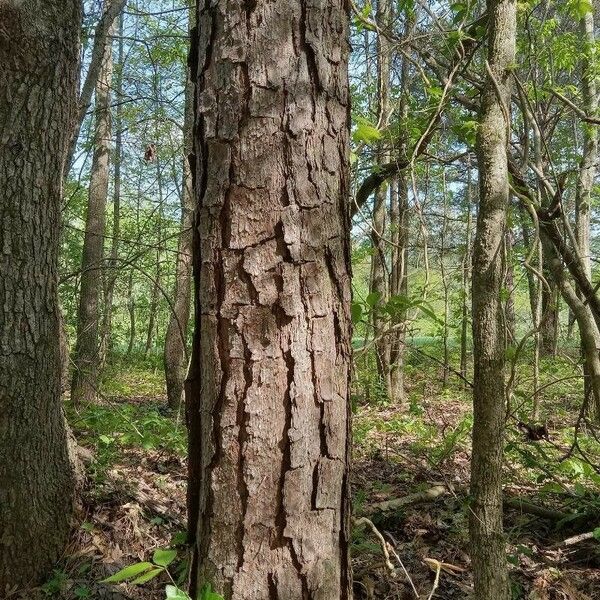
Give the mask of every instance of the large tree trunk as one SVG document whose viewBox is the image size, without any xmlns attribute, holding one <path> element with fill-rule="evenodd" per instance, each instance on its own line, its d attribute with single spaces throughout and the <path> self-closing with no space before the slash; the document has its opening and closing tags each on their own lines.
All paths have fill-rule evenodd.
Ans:
<svg viewBox="0 0 600 600">
<path fill-rule="evenodd" d="M 187 332 L 190 314 L 191 293 L 193 224 L 194 206 L 193 181 L 189 156 L 192 152 L 193 142 L 194 105 L 193 101 L 194 87 L 193 83 L 189 77 L 186 86 L 184 129 L 184 145 L 183 178 L 181 205 L 181 230 L 178 249 L 173 309 L 167 329 L 164 348 L 164 363 L 167 394 L 169 406 L 175 409 L 179 407 L 182 399 L 184 381 L 187 368 Z"/>
<path fill-rule="evenodd" d="M 349 371 L 351 347 L 350 318 L 347 52 L 348 20 L 345 1 L 276 0 L 268 3 L 232 3 L 226 0 L 201 0 L 198 11 L 197 58 L 196 172 L 197 224 L 194 246 L 197 304 L 194 349 L 186 400 L 190 430 L 190 521 L 195 551 L 192 570 L 192 589 L 208 582 L 228 600 L 262 600 L 266 598 L 341 600 L 351 597 L 348 555 Z"/>
<path fill-rule="evenodd" d="M 112 75 L 112 47 L 106 44 L 103 63 L 96 86 L 96 99 L 94 149 L 91 171 L 82 261 L 81 287 L 77 329 L 77 338 L 74 357 L 74 372 L 71 390 L 71 397 L 76 404 L 94 402 L 97 395 L 97 381 L 100 358 L 99 337 L 99 305 L 102 283 L 101 271 L 104 251 L 104 240 L 109 178 L 110 146 L 111 136 L 110 91 Z"/>
<path fill-rule="evenodd" d="M 473 256 L 473 278 L 474 412 L 471 478 L 471 505 L 470 528 L 475 597 L 479 600 L 506 600 L 510 597 L 503 531 L 502 481 L 505 405 L 505 326 L 502 313 L 501 296 L 505 272 L 503 253 L 509 192 L 507 153 L 510 126 L 509 115 L 511 94 L 510 77 L 515 58 L 516 18 L 516 0 L 488 0 L 489 27 L 488 40 L 488 60 L 490 69 L 482 97 L 482 111 L 477 144 L 480 179 L 480 202 Z"/>
<path fill-rule="evenodd" d="M 69 533 L 73 504 L 74 478 L 67 447 L 67 437 L 60 396 L 59 310 L 57 284 L 62 173 L 70 131 L 75 118 L 77 75 L 79 57 L 78 40 L 81 24 L 80 2 L 73 0 L 48 0 L 44 2 L 0 2 L 0 208 L 0 410 L 0 597 L 9 587 L 35 584 L 44 576 L 63 551 Z"/>
</svg>

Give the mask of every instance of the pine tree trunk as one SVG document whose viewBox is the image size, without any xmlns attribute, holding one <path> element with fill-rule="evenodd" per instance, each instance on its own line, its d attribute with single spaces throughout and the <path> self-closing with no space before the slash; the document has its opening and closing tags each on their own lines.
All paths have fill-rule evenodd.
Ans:
<svg viewBox="0 0 600 600">
<path fill-rule="evenodd" d="M 515 59 L 516 17 L 516 0 L 488 0 L 488 62 L 492 76 L 488 74 L 482 98 L 482 109 L 477 144 L 480 179 L 480 202 L 473 256 L 473 279 L 474 410 L 472 463 L 471 468 L 471 493 L 472 499 L 470 521 L 471 550 L 474 578 L 474 597 L 480 600 L 508 600 L 510 596 L 508 582 L 505 541 L 503 533 L 502 481 L 505 405 L 505 326 L 502 313 L 501 294 L 505 276 L 503 253 L 509 192 L 507 151 L 510 125 L 511 69 Z"/>
<path fill-rule="evenodd" d="M 186 396 L 190 433 L 190 522 L 195 548 L 192 572 L 192 590 L 208 583 L 228 600 L 301 599 L 344 600 L 351 596 L 348 556 L 349 374 L 351 346 L 350 324 L 347 41 L 348 17 L 344 0 L 314 3 L 303 0 L 234 4 L 225 0 L 203 0 L 199 3 L 197 43 L 191 57 L 198 59 L 195 152 L 197 157 L 196 188 L 198 215 L 194 251 L 197 303 L 194 349 Z"/>
<path fill-rule="evenodd" d="M 78 40 L 81 24 L 81 4 L 73 0 L 48 0 L 32 9 L 31 3 L 0 2 L 0 249 L 0 456 L 0 598 L 12 586 L 33 586 L 44 577 L 63 551 L 69 533 L 74 494 L 74 475 L 68 452 L 67 434 L 62 410 L 60 384 L 59 309 L 57 285 L 62 174 L 70 131 L 75 120 L 77 79 L 79 56 Z"/>
<path fill-rule="evenodd" d="M 71 398 L 75 404 L 94 402 L 97 396 L 97 383 L 100 358 L 99 333 L 99 312 L 102 281 L 106 211 L 108 192 L 111 131 L 110 98 L 110 90 L 112 75 L 112 46 L 107 44 L 96 88 L 96 97 L 94 151 L 91 170 L 82 262 L 81 287 L 77 329 L 77 338 L 74 356 L 74 371 L 71 389 Z"/>
<path fill-rule="evenodd" d="M 164 364 L 168 403 L 171 408 L 177 409 L 181 404 L 188 359 L 187 361 L 186 335 L 190 316 L 192 264 L 192 253 L 194 204 L 193 181 L 189 157 L 192 151 L 193 137 L 194 106 L 193 101 L 194 88 L 192 80 L 188 80 L 186 87 L 184 129 L 184 145 L 183 178 L 181 206 L 181 230 L 178 249 L 173 309 L 166 332 L 164 351 Z"/>
</svg>

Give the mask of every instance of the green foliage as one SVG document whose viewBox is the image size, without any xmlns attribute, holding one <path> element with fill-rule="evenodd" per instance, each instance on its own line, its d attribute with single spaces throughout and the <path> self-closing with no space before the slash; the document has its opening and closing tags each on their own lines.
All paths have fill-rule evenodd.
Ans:
<svg viewBox="0 0 600 600">
<path fill-rule="evenodd" d="M 43 593 L 48 596 L 52 596 L 58 594 L 62 591 L 66 584 L 69 578 L 66 572 L 59 569 L 55 569 L 51 578 L 45 583 L 40 587 Z"/>
<path fill-rule="evenodd" d="M 378 141 L 382 138 L 382 132 L 371 122 L 366 117 L 355 117 L 355 127 L 351 137 L 355 143 L 360 143 L 371 144 Z"/>
</svg>

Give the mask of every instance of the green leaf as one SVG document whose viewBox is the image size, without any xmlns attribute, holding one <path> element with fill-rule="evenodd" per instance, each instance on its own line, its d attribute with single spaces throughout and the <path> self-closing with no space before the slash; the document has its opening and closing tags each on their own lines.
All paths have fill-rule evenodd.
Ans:
<svg viewBox="0 0 600 600">
<path fill-rule="evenodd" d="M 153 559 L 152 559 L 155 564 L 164 567 L 166 567 L 175 560 L 177 554 L 177 550 L 167 550 L 159 549 L 154 552 Z"/>
<path fill-rule="evenodd" d="M 155 566 L 148 562 L 141 562 L 128 566 L 109 577 L 101 581 L 101 583 L 118 583 L 134 577 L 140 574 L 145 571 L 154 567 Z"/>
<path fill-rule="evenodd" d="M 568 9 L 574 17 L 579 19 L 583 19 L 587 14 L 593 12 L 593 4 L 591 0 L 570 0 L 568 4 Z"/>
<path fill-rule="evenodd" d="M 166 600 L 191 600 L 190 596 L 184 591 L 172 585 L 167 585 L 165 589 L 166 593 Z"/>
<path fill-rule="evenodd" d="M 165 571 L 165 569 L 161 567 L 157 567 L 143 574 L 139 577 L 130 582 L 133 584 L 139 585 L 147 582 Z"/>
<path fill-rule="evenodd" d="M 207 583 L 202 588 L 199 596 L 199 600 L 224 600 L 223 596 L 217 593 L 213 592 L 211 584 Z"/>
<path fill-rule="evenodd" d="M 354 302 L 351 306 L 351 313 L 352 323 L 355 324 L 359 323 L 362 320 L 363 312 L 362 304 Z"/>
<path fill-rule="evenodd" d="M 594 528 L 593 535 L 596 540 L 600 540 L 600 527 L 599 527 L 595 529 Z"/>
<path fill-rule="evenodd" d="M 356 117 L 356 128 L 352 136 L 354 142 L 359 143 L 361 142 L 369 144 L 378 141 L 382 136 L 380 130 L 372 123 L 367 119 L 363 117 Z"/>
<path fill-rule="evenodd" d="M 367 305 L 371 307 L 372 308 L 374 307 L 380 302 L 382 295 L 380 292 L 372 292 L 367 296 L 366 301 Z"/>
</svg>

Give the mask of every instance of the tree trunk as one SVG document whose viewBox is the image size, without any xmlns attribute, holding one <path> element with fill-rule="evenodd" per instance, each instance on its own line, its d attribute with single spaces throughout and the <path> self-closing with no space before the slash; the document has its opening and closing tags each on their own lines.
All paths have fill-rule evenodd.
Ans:
<svg viewBox="0 0 600 600">
<path fill-rule="evenodd" d="M 592 191 L 596 174 L 596 162 L 598 158 L 598 131 L 596 126 L 584 123 L 582 129 L 584 144 L 577 185 L 575 202 L 576 216 L 576 230 L 577 250 L 581 258 L 587 278 L 591 281 L 592 277 L 590 240 L 590 212 L 592 197 Z M 594 7 L 591 11 L 586 13 L 580 22 L 580 32 L 584 40 L 585 46 L 582 63 L 582 81 L 581 85 L 583 101 L 583 108 L 587 114 L 595 116 L 598 110 L 596 65 L 592 59 L 596 51 L 596 45 L 594 25 Z M 584 397 L 589 401 L 593 392 L 591 384 L 592 374 L 586 371 L 590 360 L 585 360 L 586 372 Z M 582 340 L 582 353 L 585 357 L 586 352 Z M 596 340 L 595 347 L 600 347 L 600 340 Z M 595 401 L 589 407 L 596 407 Z M 589 307 L 584 307 L 589 311 Z"/>
<path fill-rule="evenodd" d="M 460 372 L 463 378 L 467 379 L 468 363 L 468 338 L 469 316 L 469 288 L 471 276 L 472 250 L 471 252 L 472 240 L 471 241 L 472 220 L 472 193 L 473 189 L 472 182 L 472 175 L 471 160 L 469 156 L 468 161 L 468 176 L 466 190 L 466 213 L 465 248 L 464 252 L 461 272 L 462 278 L 462 288 L 461 292 L 462 296 L 461 319 L 460 356 Z"/>
<path fill-rule="evenodd" d="M 102 16 L 96 27 L 94 34 L 93 46 L 87 74 L 82 86 L 81 93 L 79 97 L 76 125 L 72 132 L 64 168 L 64 177 L 66 178 L 74 160 L 75 152 L 80 131 L 92 101 L 93 93 L 99 79 L 106 51 L 111 46 L 110 31 L 117 17 L 122 13 L 127 0 L 105 0 Z"/>
<path fill-rule="evenodd" d="M 195 554 L 192 565 L 192 593 L 207 582 L 228 600 L 262 600 L 266 598 L 344 600 L 351 596 L 348 556 L 349 376 L 351 345 L 350 326 L 347 37 L 348 17 L 344 0 L 316 4 L 305 0 L 278 0 L 268 3 L 233 4 L 225 0 L 203 0 L 199 2 L 197 44 L 191 58 L 198 59 L 195 139 L 198 218 L 194 246 L 197 304 L 194 348 L 186 399 L 190 431 L 189 515 Z"/>
<path fill-rule="evenodd" d="M 194 90 L 193 82 L 188 78 L 186 85 L 184 131 L 184 151 L 181 214 L 181 230 L 177 258 L 173 311 L 170 316 L 165 339 L 164 354 L 164 364 L 168 403 L 171 408 L 177 409 L 181 404 L 188 359 L 186 336 L 190 314 L 192 263 L 192 253 L 194 204 L 193 181 L 189 157 L 193 148 L 193 132 L 194 110 L 193 98 Z M 189 23 L 193 23 L 192 17 Z"/>
<path fill-rule="evenodd" d="M 556 357 L 558 350 L 558 336 L 559 314 L 558 306 L 559 298 L 558 290 L 550 272 L 545 269 L 544 274 L 549 284 L 549 288 L 542 286 L 542 313 L 540 334 L 541 340 L 540 352 L 542 357 Z"/>
<path fill-rule="evenodd" d="M 136 333 L 135 304 L 134 288 L 133 275 L 133 271 L 131 271 L 129 276 L 127 300 L 127 304 L 130 322 L 128 346 L 125 354 L 129 357 L 134 349 Z"/>
<path fill-rule="evenodd" d="M 505 236 L 505 244 L 506 270 L 504 286 L 506 293 L 506 300 L 504 305 L 504 309 L 506 333 L 506 342 L 507 346 L 517 346 L 516 333 L 515 295 L 516 292 L 515 287 L 514 268 L 513 263 L 514 259 L 513 254 L 513 238 L 511 230 L 507 229 Z"/>
<path fill-rule="evenodd" d="M 510 129 L 509 110 L 511 98 L 511 70 L 515 60 L 516 0 L 488 0 L 488 60 L 490 70 L 483 93 L 481 119 L 477 140 L 478 162 L 480 177 L 480 202 L 473 256 L 473 278 L 474 411 L 471 477 L 471 493 L 472 499 L 470 521 L 471 550 L 474 578 L 474 596 L 479 600 L 508 600 L 510 596 L 503 530 L 502 480 L 505 404 L 505 330 L 502 313 L 501 296 L 505 273 L 503 253 L 509 192 L 507 149 Z"/>
<path fill-rule="evenodd" d="M 390 289 L 390 295 L 408 297 L 408 273 L 409 215 L 408 182 L 406 171 L 401 171 L 395 181 L 392 191 L 390 217 L 390 225 L 394 227 Z M 393 325 L 401 324 L 400 329 L 393 331 L 389 337 L 390 359 L 390 387 L 388 395 L 392 401 L 398 404 L 404 404 L 406 399 L 404 380 L 404 362 L 406 342 L 406 330 L 408 318 L 407 310 L 403 309 L 395 317 Z M 409 71 L 409 61 L 403 56 L 402 63 L 400 88 L 399 115 L 402 125 L 400 129 L 401 133 L 399 152 L 401 156 L 406 157 L 408 150 L 408 141 L 404 125 L 408 117 Z M 411 36 L 414 26 L 414 10 L 406 8 L 405 13 L 406 24 L 405 29 L 405 35 L 407 39 Z"/>
<path fill-rule="evenodd" d="M 81 287 L 77 329 L 77 338 L 74 356 L 74 372 L 71 390 L 71 397 L 75 404 L 95 402 L 97 394 L 97 381 L 100 355 L 99 350 L 99 305 L 102 278 L 101 273 L 104 248 L 104 239 L 109 177 L 110 147 L 111 135 L 110 90 L 112 75 L 112 47 L 107 43 L 102 66 L 96 86 L 96 97 L 94 151 L 91 170 L 82 263 Z"/>
<path fill-rule="evenodd" d="M 0 9 L 0 173 L 0 366 L 0 597 L 12 586 L 33 586 L 44 577 L 63 551 L 68 537 L 74 497 L 74 473 L 69 459 L 66 427 L 62 411 L 60 387 L 59 309 L 57 283 L 62 173 L 70 131 L 74 123 L 79 55 L 78 39 L 81 25 L 81 3 L 73 0 L 48 0 L 42 4 L 17 2 L 0 2 Z"/>
<path fill-rule="evenodd" d="M 118 261 L 120 234 L 121 213 L 121 168 L 123 147 L 122 138 L 123 120 L 122 116 L 123 108 L 122 100 L 123 88 L 124 53 L 123 30 L 123 14 L 120 14 L 119 21 L 118 66 L 115 79 L 115 88 L 118 99 L 115 117 L 114 181 L 113 200 L 113 216 L 110 259 L 104 280 L 105 285 L 104 309 L 101 340 L 101 366 L 105 363 L 112 346 L 111 340 L 114 291 L 118 273 Z"/>
<path fill-rule="evenodd" d="M 371 276 L 371 294 L 378 294 L 378 302 L 374 305 L 373 318 L 373 333 L 375 341 L 376 362 L 380 380 L 388 395 L 391 388 L 390 369 L 390 349 L 389 338 L 384 333 L 389 324 L 382 314 L 380 309 L 386 304 L 389 298 L 388 282 L 389 278 L 386 262 L 386 243 L 385 239 L 387 207 L 389 192 L 388 185 L 383 185 L 375 191 L 373 211 L 373 220 L 371 234 L 372 245 Z M 378 107 L 379 123 L 382 127 L 386 125 L 389 115 L 389 101 L 391 46 L 385 35 L 378 34 L 377 39 L 378 99 Z M 389 0 L 378 0 L 377 9 L 377 21 L 387 30 L 391 21 L 391 4 Z M 378 164 L 383 165 L 389 161 L 388 140 L 382 140 L 377 155 Z"/>
<path fill-rule="evenodd" d="M 587 412 L 597 420 L 600 416 L 600 356 L 596 341 L 600 338 L 598 327 L 589 308 L 580 298 L 567 279 L 564 267 L 554 245 L 549 237 L 546 229 L 541 227 L 541 236 L 545 258 L 559 290 L 576 318 L 580 334 L 585 367 L 584 371 L 590 391 L 586 401 L 588 403 Z"/>
</svg>

